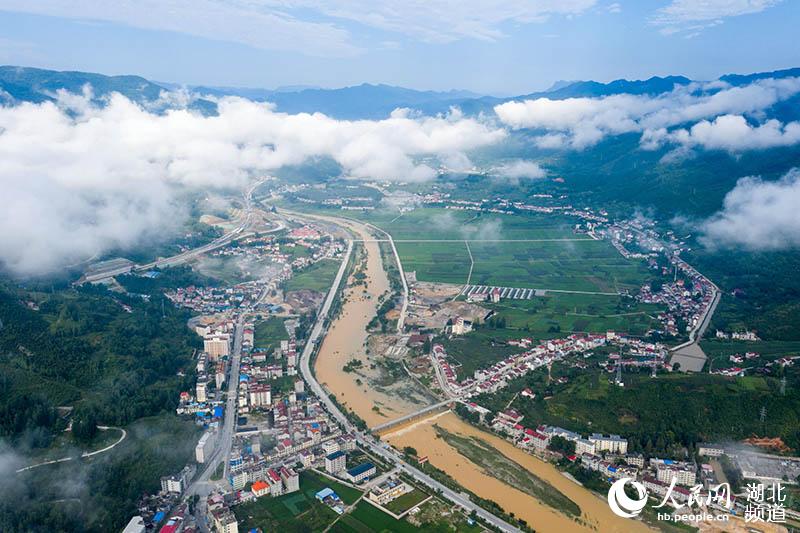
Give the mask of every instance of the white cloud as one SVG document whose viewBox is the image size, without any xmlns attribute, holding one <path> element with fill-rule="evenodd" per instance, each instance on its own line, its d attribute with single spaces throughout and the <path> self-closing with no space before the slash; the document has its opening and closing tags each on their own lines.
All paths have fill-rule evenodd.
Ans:
<svg viewBox="0 0 800 533">
<path fill-rule="evenodd" d="M 298 52 L 323 57 L 348 57 L 362 52 L 352 43 L 349 32 L 332 24 L 303 20 L 289 13 L 283 2 L 271 1 L 175 0 L 139 0 L 135 2 L 122 2 L 98 0 L 39 0 L 32 2 L 25 0 L 0 0 L 0 10 L 19 12 L 81 20 L 88 20 L 118 23 L 139 28 L 180 33 L 208 39 L 237 43 L 261 49 Z"/>
<path fill-rule="evenodd" d="M 512 180 L 527 179 L 539 179 L 546 176 L 546 171 L 536 162 L 524 160 L 514 160 L 501 165 L 494 170 L 496 176 Z"/>
<path fill-rule="evenodd" d="M 689 35 L 695 35 L 704 29 L 718 25 L 726 18 L 757 13 L 761 12 L 782 2 L 781 0 L 673 0 L 670 4 L 659 9 L 651 19 L 651 23 L 662 27 L 661 32 L 668 35 L 687 31 Z"/>
<path fill-rule="evenodd" d="M 618 2 L 614 2 L 610 4 L 606 8 L 609 13 L 617 14 L 622 12 L 622 7 L 620 3 Z"/>
<path fill-rule="evenodd" d="M 769 182 L 756 177 L 748 177 L 740 179 L 734 188 L 726 195 L 722 210 L 701 224 L 702 242 L 709 247 L 726 247 L 739 246 L 753 250 L 774 250 L 800 247 L 800 171 L 793 169 L 780 180 Z"/>
<path fill-rule="evenodd" d="M 291 51 L 325 57 L 351 56 L 365 51 L 354 43 L 349 32 L 342 27 L 342 22 L 355 22 L 362 25 L 407 36 L 427 42 L 446 43 L 462 39 L 495 40 L 504 36 L 502 25 L 541 22 L 554 15 L 574 16 L 584 12 L 595 4 L 597 0 L 414 0 L 387 0 L 379 2 L 364 0 L 142 0 L 135 2 L 120 2 L 96 0 L 0 0 L 0 9 L 5 10 L 83 20 L 94 20 L 125 24 L 133 27 L 182 33 L 209 39 L 233 42 L 261 49 Z"/>
<path fill-rule="evenodd" d="M 680 129 L 669 132 L 665 129 L 651 130 L 645 131 L 642 137 L 642 147 L 646 149 L 654 149 L 666 144 L 679 144 L 683 149 L 698 146 L 707 149 L 718 149 L 734 152 L 763 149 L 791 145 L 800 143 L 800 122 L 793 122 L 785 124 L 773 119 L 756 126 L 749 124 L 745 117 L 738 115 L 722 115 L 712 121 L 702 120 L 688 129 Z"/>
<path fill-rule="evenodd" d="M 41 272 L 80 260 L 110 248 L 131 246 L 182 219 L 175 195 L 184 188 L 199 189 L 240 186 L 254 174 L 263 173 L 313 157 L 332 157 L 351 177 L 411 180 L 434 178 L 434 170 L 416 159 L 433 156 L 457 158 L 466 151 L 500 141 L 506 131 L 457 114 L 435 117 L 413 117 L 400 109 L 383 121 L 339 121 L 321 114 L 288 114 L 275 112 L 272 106 L 235 98 L 218 101 L 219 116 L 206 117 L 181 109 L 154 114 L 115 94 L 103 108 L 89 105 L 87 97 L 61 94 L 59 103 L 29 104 L 0 108 L 0 187 L 4 192 L 4 208 L 0 213 L 0 262 L 15 272 Z"/>
<path fill-rule="evenodd" d="M 747 115 L 757 118 L 772 105 L 800 93 L 800 78 L 758 80 L 747 86 L 732 87 L 716 82 L 676 87 L 673 91 L 656 96 L 622 94 L 596 98 L 571 98 L 562 100 L 540 99 L 508 102 L 495 106 L 494 110 L 501 122 L 515 129 L 527 128 L 545 132 L 534 141 L 542 148 L 570 148 L 581 149 L 596 144 L 606 136 L 635 132 L 643 132 L 642 142 L 644 147 L 654 147 L 656 138 L 665 139 L 667 128 L 730 114 Z"/>
</svg>

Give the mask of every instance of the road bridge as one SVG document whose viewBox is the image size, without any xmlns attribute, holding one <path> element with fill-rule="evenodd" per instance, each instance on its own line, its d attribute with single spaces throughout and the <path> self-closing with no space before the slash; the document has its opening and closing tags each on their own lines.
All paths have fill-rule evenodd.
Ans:
<svg viewBox="0 0 800 533">
<path fill-rule="evenodd" d="M 375 426 L 370 430 L 374 433 L 384 432 L 397 426 L 412 421 L 417 420 L 426 416 L 439 410 L 448 409 L 458 400 L 456 399 L 448 399 L 443 401 L 430 405 L 413 412 Z"/>
</svg>

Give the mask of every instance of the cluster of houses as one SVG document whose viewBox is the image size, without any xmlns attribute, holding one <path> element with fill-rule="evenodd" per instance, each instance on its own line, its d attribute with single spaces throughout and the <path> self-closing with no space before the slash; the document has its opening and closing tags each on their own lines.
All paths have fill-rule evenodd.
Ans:
<svg viewBox="0 0 800 533">
<path fill-rule="evenodd" d="M 593 433 L 587 436 L 556 426 L 538 425 L 534 428 L 523 426 L 524 416 L 512 408 L 496 414 L 491 422 L 491 428 L 522 449 L 547 459 L 558 459 L 562 456 L 588 470 L 597 472 L 609 483 L 622 478 L 638 479 L 645 485 L 651 496 L 664 497 L 670 489 L 675 502 L 685 503 L 693 491 L 702 490 L 708 491 L 717 486 L 719 482 L 711 465 L 653 457 L 646 460 L 642 454 L 628 452 L 628 440 L 615 434 L 607 435 Z M 550 448 L 555 436 L 575 444 L 575 454 L 565 455 Z M 482 420 L 487 420 L 492 412 L 470 401 L 466 405 L 469 410 L 480 414 Z M 722 453 L 707 452 L 701 445 L 701 455 L 716 457 Z"/>
<path fill-rule="evenodd" d="M 755 332 L 750 330 L 730 332 L 730 333 L 720 330 L 716 330 L 715 335 L 716 338 L 725 340 L 730 339 L 730 340 L 749 341 L 757 341 L 761 340 Z"/>
<path fill-rule="evenodd" d="M 473 376 L 460 381 L 456 371 L 450 363 L 443 345 L 435 344 L 432 348 L 431 360 L 437 367 L 436 372 L 443 377 L 444 392 L 451 397 L 461 397 L 494 392 L 507 386 L 510 381 L 519 378 L 536 369 L 549 365 L 570 355 L 582 354 L 587 355 L 594 349 L 610 344 L 624 346 L 628 353 L 627 359 L 618 354 L 611 357 L 608 365 L 620 365 L 643 366 L 662 365 L 667 353 L 661 344 L 647 342 L 610 331 L 605 334 L 574 334 L 562 339 L 551 339 L 534 346 L 534 339 L 528 338 L 507 341 L 509 344 L 526 350 L 518 354 L 512 355 L 488 367 L 476 370 Z"/>
<path fill-rule="evenodd" d="M 747 372 L 758 374 L 769 374 L 771 367 L 779 367 L 784 368 L 788 366 L 793 366 L 796 360 L 800 359 L 800 356 L 794 355 L 785 356 L 759 364 L 762 356 L 756 352 L 749 351 L 742 354 L 733 354 L 728 357 L 728 365 L 732 364 L 735 366 L 725 366 L 724 362 L 720 364 L 713 361 L 713 367 L 710 373 L 729 377 L 740 377 L 745 376 Z"/>
<path fill-rule="evenodd" d="M 280 346 L 270 354 L 263 350 L 253 350 L 243 353 L 241 360 L 239 382 L 237 391 L 238 395 L 237 407 L 239 415 L 245 415 L 253 411 L 267 411 L 272 409 L 274 400 L 279 400 L 278 396 L 273 394 L 273 382 L 284 377 L 297 377 L 297 366 L 300 357 L 297 351 L 296 342 L 293 338 L 288 340 L 282 340 Z M 299 378 L 295 378 L 291 389 L 286 395 L 286 400 L 291 406 L 298 401 L 298 396 L 303 397 L 305 393 L 304 382 Z M 245 344 L 249 330 L 245 329 Z"/>
<path fill-rule="evenodd" d="M 638 296 L 638 300 L 644 303 L 656 303 L 666 305 L 667 311 L 657 316 L 667 334 L 676 335 L 684 333 L 678 330 L 679 319 L 686 323 L 687 332 L 699 327 L 713 302 L 715 295 L 715 289 L 713 283 L 687 263 L 679 258 L 673 258 L 672 263 L 674 267 L 684 275 L 686 279 L 677 279 L 673 282 L 663 284 L 658 292 L 653 292 L 650 286 L 646 285 L 642 287 Z"/>
<path fill-rule="evenodd" d="M 277 289 L 281 282 L 290 278 L 293 273 L 301 270 L 323 259 L 339 257 L 345 248 L 341 241 L 323 240 L 318 230 L 310 225 L 290 230 L 289 241 L 272 236 L 247 238 L 239 241 L 239 246 L 222 248 L 214 251 L 212 256 L 248 259 L 264 264 L 271 265 L 270 277 L 240 283 L 225 287 L 200 287 L 192 285 L 167 292 L 166 296 L 175 304 L 206 315 L 228 312 L 253 305 L 265 291 Z M 299 246 L 308 249 L 307 253 L 293 254 L 287 250 Z M 261 304 L 264 308 L 269 308 L 269 304 Z"/>
</svg>

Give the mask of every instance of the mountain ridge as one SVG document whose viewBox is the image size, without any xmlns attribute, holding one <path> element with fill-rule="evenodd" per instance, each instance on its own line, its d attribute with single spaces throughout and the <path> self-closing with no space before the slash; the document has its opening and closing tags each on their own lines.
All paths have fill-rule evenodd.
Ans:
<svg viewBox="0 0 800 533">
<path fill-rule="evenodd" d="M 321 112 L 339 119 L 371 119 L 384 118 L 398 107 L 412 108 L 426 114 L 446 113 L 451 107 L 458 107 L 466 114 L 489 112 L 494 105 L 514 100 L 542 98 L 558 99 L 609 96 L 619 94 L 647 95 L 654 96 L 697 81 L 681 75 L 654 76 L 643 80 L 619 79 L 606 83 L 589 80 L 554 83 L 548 90 L 508 97 L 481 95 L 470 91 L 455 89 L 447 91 L 419 90 L 385 84 L 364 84 L 332 89 L 307 87 L 296 90 L 183 85 L 166 82 L 155 82 L 136 75 L 107 75 L 77 71 L 60 71 L 18 66 L 0 66 L 0 102 L 7 104 L 26 101 L 37 103 L 54 100 L 58 88 L 79 93 L 86 84 L 91 84 L 96 100 L 116 91 L 139 103 L 151 102 L 159 98 L 162 91 L 184 87 L 201 95 L 213 97 L 238 96 L 257 101 L 271 101 L 279 111 L 288 113 Z M 800 67 L 773 71 L 723 75 L 717 80 L 736 86 L 767 78 L 800 77 Z M 205 112 L 213 112 L 213 103 L 207 101 L 199 108 Z"/>
</svg>

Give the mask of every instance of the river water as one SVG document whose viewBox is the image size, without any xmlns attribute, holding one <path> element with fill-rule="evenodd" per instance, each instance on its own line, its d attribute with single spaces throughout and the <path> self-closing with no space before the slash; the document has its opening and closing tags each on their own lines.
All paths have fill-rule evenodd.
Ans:
<svg viewBox="0 0 800 533">
<path fill-rule="evenodd" d="M 446 472 L 463 486 L 481 497 L 495 501 L 507 511 L 524 520 L 537 531 L 550 532 L 594 531 L 623 533 L 648 530 L 643 523 L 616 517 L 610 510 L 605 500 L 565 477 L 555 467 L 516 448 L 506 441 L 465 423 L 452 413 L 446 413 L 393 432 L 384 438 L 397 447 L 412 446 L 423 456 L 428 456 L 431 464 Z M 315 371 L 319 381 L 335 394 L 338 400 L 372 426 L 387 421 L 387 414 L 392 418 L 419 409 L 415 404 L 370 388 L 365 380 L 359 386 L 357 374 L 345 372 L 342 367 L 352 359 L 361 360 L 366 368 L 370 363 L 365 351 L 366 327 L 376 313 L 379 297 L 389 289 L 389 281 L 383 266 L 378 243 L 368 242 L 363 245 L 367 256 L 365 286 L 348 284 L 341 313 L 326 335 L 315 363 Z M 549 483 L 580 506 L 582 513 L 581 522 L 573 520 L 525 493 L 496 479 L 464 457 L 435 434 L 434 423 L 453 433 L 480 438 L 488 442 L 501 453 Z M 363 224 L 332 217 L 320 217 L 346 227 L 363 239 L 372 238 Z M 373 406 L 379 406 L 381 412 L 375 412 Z"/>
<path fill-rule="evenodd" d="M 390 283 L 383 265 L 378 242 L 366 242 L 362 244 L 367 257 L 364 284 L 354 285 L 351 277 L 344 292 L 344 302 L 340 315 L 330 328 L 324 339 L 315 363 L 315 372 L 318 379 L 329 390 L 335 393 L 338 401 L 357 413 L 370 427 L 418 409 L 418 405 L 374 389 L 369 386 L 369 379 L 358 374 L 370 373 L 369 368 L 373 361 L 366 355 L 367 326 L 376 314 L 379 305 L 379 298 L 390 290 Z M 373 238 L 362 224 L 336 219 L 331 219 L 351 230 L 361 239 L 369 240 Z M 344 372 L 343 367 L 353 359 L 362 361 L 362 369 L 357 372 Z"/>
</svg>

